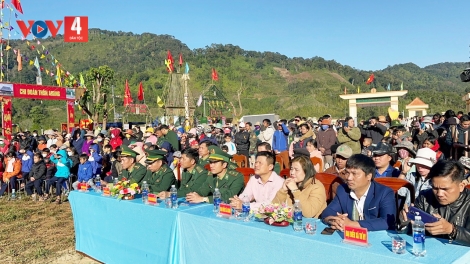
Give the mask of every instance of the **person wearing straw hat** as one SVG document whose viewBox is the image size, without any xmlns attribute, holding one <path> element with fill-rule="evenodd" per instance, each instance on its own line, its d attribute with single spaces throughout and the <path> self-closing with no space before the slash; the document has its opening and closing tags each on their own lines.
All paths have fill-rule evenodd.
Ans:
<svg viewBox="0 0 470 264">
<path fill-rule="evenodd" d="M 465 185 L 469 185 L 470 183 L 470 158 L 462 156 L 459 160 L 459 162 L 464 168 L 465 172 L 464 177 L 464 181 Z"/>
<path fill-rule="evenodd" d="M 147 164 L 147 172 L 144 179 L 148 183 L 149 187 L 151 193 L 159 194 L 161 192 L 165 191 L 169 191 L 171 186 L 176 184 L 176 180 L 173 172 L 170 168 L 166 163 L 166 157 L 165 159 L 166 152 L 161 150 L 146 150 L 147 156 L 146 162 Z"/>
<path fill-rule="evenodd" d="M 393 167 L 402 171 L 403 171 L 404 167 L 407 166 L 408 163 L 410 159 L 416 157 L 416 152 L 414 151 L 414 147 L 412 143 L 409 141 L 403 141 L 396 145 L 395 146 L 395 150 L 396 148 L 398 154 L 398 158 L 397 162 L 393 165 Z M 412 167 L 410 172 L 414 172 L 416 170 Z M 407 168 L 407 172 L 408 170 L 410 168 Z"/>
<path fill-rule="evenodd" d="M 146 167 L 141 164 L 136 162 L 136 158 L 138 153 L 134 151 L 124 144 L 122 147 L 121 155 L 120 153 L 122 168 L 122 172 L 118 178 L 121 180 L 124 178 L 131 181 L 131 183 L 137 183 L 140 185 L 145 176 L 147 172 Z"/>
<path fill-rule="evenodd" d="M 213 151 L 209 157 L 210 163 L 210 173 L 213 177 L 209 176 L 199 189 L 186 195 L 186 200 L 191 203 L 199 203 L 204 202 L 213 203 L 213 194 L 216 188 L 218 188 L 221 194 L 221 200 L 224 202 L 229 202 L 229 198 L 239 194 L 243 190 L 244 184 L 244 176 L 236 170 L 230 170 L 228 166 L 230 162 L 230 156 L 219 148 L 214 146 Z"/>
<path fill-rule="evenodd" d="M 90 154 L 89 150 L 91 145 L 93 144 L 94 134 L 90 131 L 84 135 L 84 137 L 85 139 L 82 146 L 81 150 L 81 154 L 83 153 L 88 155 Z"/>
</svg>

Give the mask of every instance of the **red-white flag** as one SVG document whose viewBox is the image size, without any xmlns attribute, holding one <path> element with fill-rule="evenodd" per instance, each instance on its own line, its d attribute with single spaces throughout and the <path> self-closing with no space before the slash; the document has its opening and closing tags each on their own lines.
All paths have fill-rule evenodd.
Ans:
<svg viewBox="0 0 470 264">
<path fill-rule="evenodd" d="M 144 100 L 144 94 L 142 82 L 140 82 L 138 94 L 138 100 L 140 100 L 140 101 Z"/>
<path fill-rule="evenodd" d="M 374 80 L 375 79 L 374 74 L 371 74 L 367 81 L 366 82 L 367 85 L 371 84 Z"/>
<path fill-rule="evenodd" d="M 128 80 L 126 78 L 125 89 L 124 102 L 124 106 L 126 106 L 132 103 L 133 102 L 132 99 L 129 86 L 128 84 Z"/>
<path fill-rule="evenodd" d="M 15 8 L 16 9 L 22 14 L 23 14 L 22 5 L 21 7 L 20 0 L 12 0 L 11 2 L 12 4 Z M 3 4 L 4 4 L 2 0 L 2 7 L 3 9 Z"/>
</svg>

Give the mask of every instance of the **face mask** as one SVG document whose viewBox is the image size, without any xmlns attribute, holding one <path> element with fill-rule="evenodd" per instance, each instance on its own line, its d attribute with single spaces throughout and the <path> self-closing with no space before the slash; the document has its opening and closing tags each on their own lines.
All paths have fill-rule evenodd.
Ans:
<svg viewBox="0 0 470 264">
<path fill-rule="evenodd" d="M 207 137 L 211 137 L 213 135 L 211 133 L 207 133 L 205 134 Z"/>
<path fill-rule="evenodd" d="M 25 161 L 30 159 L 31 158 L 27 155 L 23 155 L 22 160 L 24 160 Z"/>
<path fill-rule="evenodd" d="M 97 142 L 100 142 L 104 139 L 101 138 L 97 138 Z"/>
<path fill-rule="evenodd" d="M 47 154 L 42 154 L 43 157 L 47 157 Z"/>
<path fill-rule="evenodd" d="M 399 149 L 398 154 L 399 152 L 399 156 L 403 159 L 408 158 L 409 156 L 409 152 L 405 149 Z"/>
<path fill-rule="evenodd" d="M 321 126 L 322 130 L 327 130 L 329 127 L 329 125 L 323 125 Z"/>
<path fill-rule="evenodd" d="M 112 133 L 111 138 L 115 138 L 115 135 L 113 134 Z"/>
<path fill-rule="evenodd" d="M 36 137 L 37 135 L 38 134 L 33 134 L 33 137 Z"/>
<path fill-rule="evenodd" d="M 69 155 L 70 156 L 74 155 L 73 154 L 73 152 L 70 151 L 66 153 Z"/>
</svg>

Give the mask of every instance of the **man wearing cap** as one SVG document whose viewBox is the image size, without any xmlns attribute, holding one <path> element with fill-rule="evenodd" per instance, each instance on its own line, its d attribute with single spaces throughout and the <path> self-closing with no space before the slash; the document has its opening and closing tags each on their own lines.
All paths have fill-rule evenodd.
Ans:
<svg viewBox="0 0 470 264">
<path fill-rule="evenodd" d="M 235 143 L 238 155 L 242 155 L 246 156 L 247 160 L 249 160 L 250 137 L 250 133 L 245 130 L 245 123 L 240 121 L 239 126 L 239 132 L 236 133 L 234 137 L 235 139 Z"/>
<path fill-rule="evenodd" d="M 334 165 L 326 170 L 325 169 L 325 173 L 327 173 L 335 175 L 339 177 L 345 183 L 346 183 L 348 175 L 347 174 L 346 169 L 345 171 L 347 161 L 353 154 L 353 152 L 351 148 L 347 145 L 345 144 L 341 144 L 336 150 L 335 157 L 335 161 Z M 337 189 L 340 184 L 336 182 L 332 184 L 332 197 L 335 197 Z"/>
<path fill-rule="evenodd" d="M 208 171 L 203 167 L 197 164 L 199 157 L 197 150 L 192 149 L 188 148 L 183 151 L 180 161 L 180 165 L 182 170 L 181 183 L 178 189 L 177 193 L 178 197 L 185 197 L 189 193 L 199 190 L 202 185 L 207 179 L 209 175 Z M 159 197 L 163 199 L 164 198 L 169 196 L 169 192 L 165 191 L 159 193 Z"/>
<path fill-rule="evenodd" d="M 377 117 L 371 117 L 369 120 L 369 125 L 365 128 L 360 127 L 361 133 L 366 137 L 372 138 L 372 142 L 373 146 L 376 146 L 382 140 L 384 136 L 387 131 L 387 127 L 378 122 L 377 123 L 378 119 Z"/>
<path fill-rule="evenodd" d="M 223 131 L 222 124 L 218 123 L 215 126 L 215 131 L 214 129 L 215 134 L 214 136 L 219 146 L 221 146 L 225 144 L 225 133 Z"/>
<path fill-rule="evenodd" d="M 192 203 L 208 202 L 209 203 L 213 203 L 213 194 L 216 188 L 218 188 L 221 194 L 222 201 L 229 202 L 229 198 L 239 194 L 242 190 L 244 186 L 244 176 L 237 171 L 228 169 L 228 165 L 230 161 L 229 156 L 219 148 L 215 146 L 214 153 L 209 156 L 210 164 L 210 173 L 213 176 L 209 176 L 199 189 L 186 195 L 186 200 Z"/>
<path fill-rule="evenodd" d="M 144 181 L 147 181 L 151 193 L 158 194 L 162 192 L 169 191 L 172 185 L 176 185 L 176 181 L 174 173 L 166 163 L 166 159 L 165 158 L 166 152 L 161 150 L 146 150 L 147 156 L 146 162 L 147 166 L 147 172 L 144 178 Z"/>
<path fill-rule="evenodd" d="M 140 154 L 127 147 L 129 146 L 122 145 L 122 150 L 120 155 L 121 159 L 122 171 L 118 179 L 121 180 L 124 178 L 131 181 L 133 183 L 137 183 L 140 185 L 146 174 L 148 170 L 141 164 L 136 162 L 136 157 Z"/>
<path fill-rule="evenodd" d="M 393 151 L 391 145 L 387 143 L 380 142 L 374 149 L 372 153 L 373 155 L 373 160 L 376 166 L 375 178 L 386 177 L 397 177 L 400 175 L 400 171 L 392 166 L 391 165 Z"/>
</svg>

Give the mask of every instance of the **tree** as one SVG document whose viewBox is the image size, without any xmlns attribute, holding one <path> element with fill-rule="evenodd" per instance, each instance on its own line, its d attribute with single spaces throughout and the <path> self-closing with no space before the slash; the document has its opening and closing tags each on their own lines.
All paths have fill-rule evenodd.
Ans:
<svg viewBox="0 0 470 264">
<path fill-rule="evenodd" d="M 85 73 L 86 78 L 86 82 L 91 82 L 92 89 L 86 89 L 83 96 L 79 99 L 79 104 L 87 115 L 92 118 L 93 122 L 95 122 L 95 127 L 99 122 L 99 118 L 102 114 L 102 128 L 105 129 L 108 117 L 109 106 L 107 101 L 107 97 L 110 91 L 109 84 L 113 81 L 114 77 L 114 70 L 108 66 L 104 65 L 97 68 L 91 68 Z M 92 105 L 91 109 L 88 108 L 88 103 L 91 103 Z"/>
<path fill-rule="evenodd" d="M 237 96 L 239 107 L 238 111 L 237 109 L 234 105 L 233 102 L 230 102 L 231 107 L 232 105 L 233 112 L 233 116 L 234 120 L 239 120 L 239 118 L 241 118 L 243 110 L 241 100 L 241 95 L 247 88 L 248 87 L 243 87 L 243 83 L 241 80 L 240 87 L 237 91 Z"/>
<path fill-rule="evenodd" d="M 34 129 L 39 129 L 41 128 L 40 125 L 42 121 L 43 120 L 47 118 L 45 111 L 45 108 L 41 106 L 33 106 L 30 111 L 29 114 L 29 116 L 32 120 L 32 125 L 31 129 L 36 130 Z"/>
</svg>

